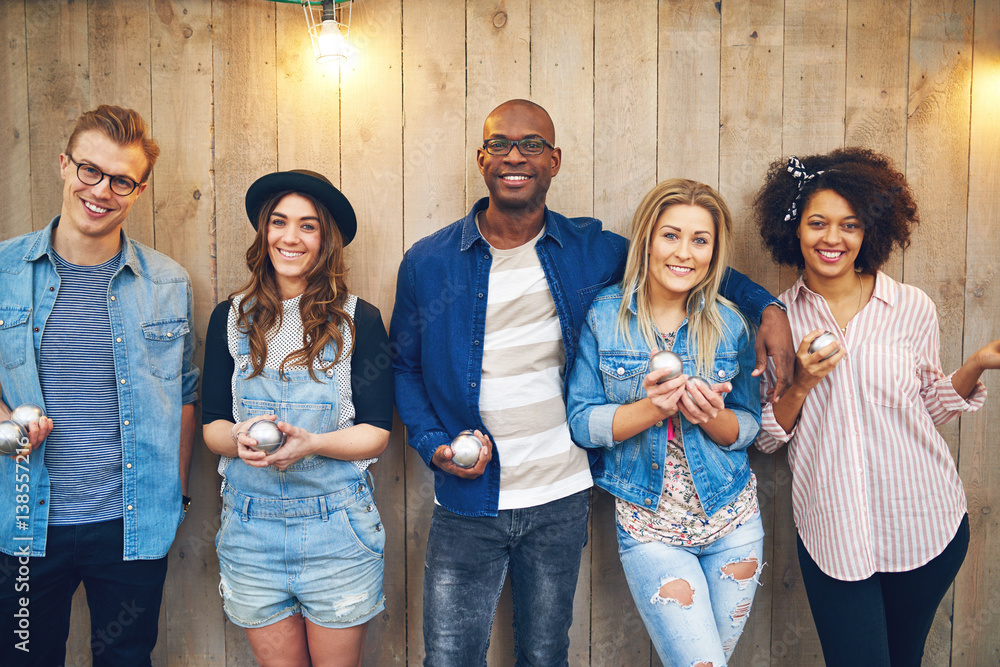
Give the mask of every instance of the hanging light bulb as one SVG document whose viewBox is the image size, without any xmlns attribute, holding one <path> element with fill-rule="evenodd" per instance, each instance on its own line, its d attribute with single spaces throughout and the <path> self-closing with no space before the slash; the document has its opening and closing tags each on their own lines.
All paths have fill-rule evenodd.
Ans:
<svg viewBox="0 0 1000 667">
<path fill-rule="evenodd" d="M 321 22 L 318 24 L 307 0 L 302 0 L 304 10 L 316 61 L 320 64 L 337 64 L 346 60 L 350 54 L 351 48 L 349 42 L 351 10 L 352 0 L 346 0 L 347 7 L 347 19 L 345 24 L 338 20 L 338 14 L 343 18 L 344 9 L 337 9 L 337 4 L 343 4 L 345 0 L 322 0 Z"/>
</svg>

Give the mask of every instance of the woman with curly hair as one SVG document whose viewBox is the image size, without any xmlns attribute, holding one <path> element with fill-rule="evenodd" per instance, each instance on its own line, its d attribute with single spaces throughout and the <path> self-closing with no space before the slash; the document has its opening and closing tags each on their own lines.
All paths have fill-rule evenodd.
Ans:
<svg viewBox="0 0 1000 667">
<path fill-rule="evenodd" d="M 720 296 L 731 233 L 731 216 L 725 203 L 712 187 L 685 178 L 660 182 L 644 198 L 633 217 L 623 282 L 598 293 L 587 315 L 569 382 L 568 415 L 574 441 L 601 452 L 595 483 L 616 496 L 616 522 L 620 556 L 630 590 L 661 661 L 666 665 L 726 664 L 747 622 L 762 561 L 763 533 L 754 477 L 745 451 L 758 435 L 760 423 L 759 381 L 754 375 L 754 331 L 731 302 Z M 651 354 L 671 349 L 684 365 L 675 378 L 667 378 L 668 369 L 651 370 Z M 695 376 L 712 378 L 712 385 L 695 381 Z"/>
<path fill-rule="evenodd" d="M 271 173 L 257 180 L 246 193 L 246 211 L 257 234 L 246 254 L 250 280 L 214 310 L 208 330 L 203 388 L 203 431 L 206 445 L 221 456 L 223 511 L 216 543 L 221 572 L 220 590 L 228 619 L 245 630 L 259 665 L 360 665 L 367 622 L 385 607 L 382 589 L 384 536 L 366 468 L 387 446 L 392 417 L 392 371 L 371 374 L 388 339 L 378 309 L 347 292 L 343 251 L 358 230 L 355 214 L 348 200 L 322 175 L 305 170 Z M 266 452 L 255 424 L 265 420 L 275 423 L 285 443 Z"/>
<path fill-rule="evenodd" d="M 803 580 L 828 666 L 883 665 L 919 665 L 935 611 L 963 562 L 970 538 L 964 489 L 948 446 L 935 427 L 982 406 L 987 392 L 978 380 L 984 369 L 1000 367 L 1000 341 L 994 341 L 970 356 L 959 370 L 946 377 L 940 368 L 938 323 L 934 303 L 919 289 L 895 281 L 880 271 L 894 247 L 905 248 L 918 218 L 916 202 L 905 180 L 886 157 L 865 149 L 850 148 L 800 159 L 793 157 L 773 163 L 755 202 L 754 216 L 765 244 L 776 261 L 802 270 L 799 280 L 780 297 L 787 306 L 794 340 L 800 340 L 792 386 L 780 401 L 764 405 L 759 449 L 771 453 L 786 443 L 793 480 L 792 500 Z M 835 340 L 812 345 L 827 330 Z M 761 389 L 774 381 L 767 373 Z"/>
</svg>

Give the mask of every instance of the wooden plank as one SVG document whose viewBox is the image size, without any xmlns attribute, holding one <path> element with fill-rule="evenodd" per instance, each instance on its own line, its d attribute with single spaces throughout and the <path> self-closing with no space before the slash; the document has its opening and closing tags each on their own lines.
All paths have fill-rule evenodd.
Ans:
<svg viewBox="0 0 1000 667">
<path fill-rule="evenodd" d="M 0 88 L 4 93 L 0 98 L 0 127 L 4 128 L 0 135 L 0 153 L 6 157 L 8 166 L 0 185 L 0 196 L 7 204 L 0 216 L 0 241 L 32 231 L 29 135 L 26 17 L 25 2 L 21 1 L 0 3 L 0 36 L 5 46 L 0 72 Z"/>
<path fill-rule="evenodd" d="M 150 41 L 150 25 L 149 0 L 89 0 L 90 103 L 91 109 L 103 103 L 135 109 L 147 122 L 151 122 Z M 151 178 L 146 194 L 138 199 L 130 212 L 124 229 L 130 237 L 151 247 L 155 246 L 153 227 L 153 197 L 148 195 L 153 190 L 155 174 Z"/>
<path fill-rule="evenodd" d="M 657 3 L 653 0 L 644 0 L 632 4 L 628 13 L 621 12 L 615 3 L 599 2 L 595 4 L 594 31 L 594 129 L 593 148 L 595 176 L 593 190 L 594 216 L 602 220 L 605 227 L 626 235 L 633 214 L 643 196 L 656 183 L 657 105 L 656 91 L 657 83 Z"/>
<path fill-rule="evenodd" d="M 909 100 L 908 114 L 906 174 L 918 202 L 922 224 L 915 231 L 911 248 L 904 254 L 903 279 L 921 288 L 932 298 L 937 306 L 941 330 L 941 360 L 944 369 L 952 370 L 961 363 L 966 278 L 964 270 L 966 250 L 972 54 L 972 1 L 914 0 L 911 4 L 910 27 Z M 952 592 L 948 592 L 926 640 L 924 665 L 950 665 Z M 959 422 L 954 422 L 939 429 L 957 459 L 959 451 Z M 948 256 L 949 262 L 940 262 L 942 256 Z"/>
<path fill-rule="evenodd" d="M 889 156 L 901 171 L 905 168 L 907 95 L 907 72 L 909 53 L 909 4 L 891 0 L 872 0 L 864 2 L 850 2 L 848 10 L 846 68 L 846 124 L 845 145 L 867 147 Z M 897 280 L 902 280 L 902 253 L 896 253 L 882 270 Z"/>
<path fill-rule="evenodd" d="M 626 234 L 633 213 L 642 197 L 656 182 L 657 106 L 657 4 L 654 0 L 634 3 L 628 13 L 621 12 L 614 3 L 595 3 L 594 32 L 594 169 L 600 171 L 593 188 L 594 216 L 604 221 L 605 227 Z M 613 498 L 607 493 L 595 491 L 592 507 L 589 566 L 590 640 L 589 661 L 578 655 L 578 664 L 612 665 L 616 664 L 649 665 L 652 646 L 628 588 L 618 555 Z M 582 592 L 578 589 L 576 603 L 580 603 Z"/>
<path fill-rule="evenodd" d="M 473 161 L 466 150 L 465 21 L 465 6 L 459 3 L 441 3 L 434 0 L 413 0 L 405 5 L 403 15 L 403 247 L 407 248 L 420 239 L 464 215 L 466 165 Z M 403 451 L 405 475 L 406 642 L 408 664 L 422 664 L 424 658 L 422 600 L 427 539 L 434 503 L 434 475 L 414 450 L 406 446 Z"/>
<path fill-rule="evenodd" d="M 996 280 L 1000 247 L 996 221 L 1000 218 L 1000 131 L 996 111 L 1000 104 L 1000 3 L 977 2 L 975 6 L 970 137 L 965 307 L 963 353 L 966 358 L 1000 333 L 1000 295 Z M 992 510 L 1000 504 L 1000 448 L 1000 403 L 994 390 L 980 412 L 961 420 L 959 467 L 968 498 L 971 535 L 969 551 L 954 588 L 954 627 L 951 637 L 951 665 L 995 663 L 1000 648 L 1000 580 L 994 562 L 1000 539 L 1000 522 Z M 987 373 L 984 380 L 995 385 L 998 373 Z"/>
<path fill-rule="evenodd" d="M 273 3 L 224 3 L 212 4 L 213 43 L 214 121 L 215 226 L 213 230 L 216 255 L 216 288 L 219 299 L 224 299 L 244 283 L 247 275 L 245 252 L 253 238 L 253 230 L 246 217 L 244 202 L 246 190 L 253 181 L 277 168 L 275 20 Z M 225 661 L 230 666 L 253 664 L 252 653 L 243 630 L 225 619 Z"/>
<path fill-rule="evenodd" d="M 783 3 L 763 0 L 738 5 L 722 4 L 720 85 L 719 190 L 726 200 L 734 219 L 733 253 L 730 263 L 773 292 L 778 286 L 778 268 L 769 262 L 754 261 L 762 254 L 758 233 L 749 224 L 749 208 L 769 162 L 781 154 L 781 115 L 783 40 Z M 774 502 L 765 494 L 760 498 L 765 534 L 763 561 L 771 565 L 763 569 L 751 616 L 746 630 L 747 640 L 737 646 L 737 659 L 748 651 L 754 656 L 754 664 L 770 664 L 772 655 L 762 654 L 758 642 L 776 622 L 774 610 L 784 607 L 783 591 L 774 584 L 782 579 L 774 564 L 774 556 L 779 548 L 788 548 L 775 539 Z M 754 455 L 753 466 L 761 490 L 771 488 L 781 468 L 777 458 Z"/>
<path fill-rule="evenodd" d="M 556 145 L 562 148 L 562 161 L 559 174 L 553 180 L 545 202 L 549 208 L 571 217 L 592 215 L 594 191 L 594 36 L 595 28 L 594 3 L 557 0 L 533 0 L 531 7 L 531 85 L 532 99 L 546 108 L 553 120 L 556 131 Z M 574 597 L 573 621 L 569 631 L 569 659 L 572 664 L 588 664 L 590 653 L 590 542 L 582 552 L 580 572 Z"/>
<path fill-rule="evenodd" d="M 719 170 L 720 61 L 721 55 L 721 9 L 719 4 L 693 0 L 661 4 L 659 22 L 658 163 L 657 180 L 680 177 L 694 179 L 718 188 Z"/>
<path fill-rule="evenodd" d="M 87 7 L 85 3 L 35 2 L 26 13 L 26 33 L 29 118 L 32 229 L 42 228 L 60 211 L 62 186 L 58 157 L 66 147 L 66 142 L 78 117 L 89 108 L 89 78 L 81 73 L 89 71 Z"/>
<path fill-rule="evenodd" d="M 782 146 L 782 154 L 811 155 L 825 152 L 843 146 L 845 132 L 847 0 L 829 0 L 819 3 L 798 0 L 785 3 Z M 777 484 L 792 479 L 787 463 L 787 452 L 783 450 L 773 461 L 775 495 L 771 501 L 774 514 L 772 569 L 772 608 L 771 638 L 794 627 L 797 640 L 782 656 L 774 655 L 767 644 L 757 646 L 756 655 L 770 654 L 773 664 L 816 664 L 821 652 L 801 578 L 796 549 L 796 533 L 791 505 L 791 483 Z M 781 267 L 778 291 L 786 289 L 799 277 L 795 267 Z"/>
<path fill-rule="evenodd" d="M 210 6 L 183 0 L 157 3 L 149 18 L 151 105 L 151 123 L 162 152 L 155 168 L 155 185 L 148 190 L 153 205 L 156 248 L 182 263 L 192 279 L 194 298 L 195 362 L 201 366 L 204 350 L 204 334 L 216 300 L 213 257 L 214 189 L 212 178 L 212 43 Z M 219 570 L 214 545 L 221 509 L 216 457 L 203 445 L 198 427 L 187 491 L 193 502 L 171 549 L 161 622 L 165 625 L 158 642 L 162 665 L 203 665 L 225 655 L 225 622 L 218 590 Z"/>
<path fill-rule="evenodd" d="M 533 0 L 531 10 L 531 98 L 546 108 L 553 119 L 556 130 L 556 143 L 562 150 L 562 162 L 559 174 L 553 181 L 547 197 L 547 207 L 570 217 L 593 214 L 594 154 L 594 3 L 566 2 L 562 0 Z"/>
<path fill-rule="evenodd" d="M 277 97 L 278 169 L 284 171 L 295 169 L 309 169 L 323 174 L 336 185 L 340 185 L 340 69 L 335 65 L 320 65 L 315 61 L 302 7 L 296 4 L 277 4 L 275 8 L 277 23 Z"/>
<path fill-rule="evenodd" d="M 360 50 L 356 63 L 341 67 L 341 91 L 342 99 L 341 134 L 342 188 L 357 212 L 359 224 L 358 235 L 348 250 L 350 289 L 378 307 L 387 322 L 394 301 L 396 271 L 402 256 L 403 239 L 402 216 L 402 74 L 401 70 L 402 4 L 400 0 L 366 0 L 353 6 L 351 43 Z M 369 623 L 365 659 L 369 664 L 386 665 L 406 661 L 405 477 L 402 429 L 396 426 L 388 447 L 373 470 L 376 499 L 387 537 L 383 586 L 387 609 Z"/>
<path fill-rule="evenodd" d="M 507 99 L 531 97 L 530 62 L 531 44 L 530 21 L 531 13 L 529 0 L 467 0 L 466 5 L 466 129 L 467 135 L 466 154 L 470 157 L 466 169 L 466 200 L 463 215 L 470 209 L 473 203 L 488 193 L 476 163 L 476 149 L 483 144 L 482 126 L 489 112 Z"/>
</svg>

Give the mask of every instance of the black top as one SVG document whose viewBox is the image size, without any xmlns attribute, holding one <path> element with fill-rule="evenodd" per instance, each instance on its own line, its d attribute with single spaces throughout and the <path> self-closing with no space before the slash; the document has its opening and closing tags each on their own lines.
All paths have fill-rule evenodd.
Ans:
<svg viewBox="0 0 1000 667">
<path fill-rule="evenodd" d="M 354 347 L 351 359 L 352 400 L 355 410 L 355 424 L 368 424 L 389 431 L 392 426 L 393 375 L 387 335 L 379 310 L 359 297 L 354 318 L 355 328 Z M 229 351 L 227 332 L 230 301 L 219 303 L 212 314 L 207 333 L 202 385 L 202 423 L 207 424 L 217 420 L 233 421 L 232 379 L 236 363 Z"/>
</svg>

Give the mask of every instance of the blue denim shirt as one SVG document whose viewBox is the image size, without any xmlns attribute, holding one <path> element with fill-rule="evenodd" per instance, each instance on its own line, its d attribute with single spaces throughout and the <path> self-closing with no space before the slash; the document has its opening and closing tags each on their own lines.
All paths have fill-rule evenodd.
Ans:
<svg viewBox="0 0 1000 667">
<path fill-rule="evenodd" d="M 183 516 L 179 470 L 181 406 L 195 401 L 199 370 L 191 363 L 194 346 L 192 288 L 187 273 L 174 260 L 128 238 L 122 232 L 122 261 L 110 284 L 107 302 L 114 339 L 114 362 L 119 383 L 118 398 L 122 440 L 124 509 L 124 560 L 161 558 L 167 553 Z M 45 406 L 38 377 L 37 356 L 46 321 L 53 307 L 61 283 L 52 258 L 51 236 L 60 219 L 56 216 L 45 229 L 0 242 L 0 383 L 3 401 L 11 408 L 27 402 Z M 0 551 L 10 554 L 40 556 L 45 554 L 48 521 L 49 475 L 44 467 L 44 443 L 21 464 L 9 457 L 0 457 Z M 87 323 L 81 322 L 81 335 Z"/>
<path fill-rule="evenodd" d="M 482 476 L 469 481 L 444 472 L 431 464 L 433 453 L 464 429 L 478 429 L 488 434 L 482 422 L 479 405 L 489 272 L 492 262 L 491 249 L 476 227 L 476 215 L 487 208 L 488 198 L 480 199 L 464 218 L 415 243 L 405 254 L 398 271 L 395 304 L 390 326 L 397 410 L 408 431 L 408 443 L 435 472 L 435 493 L 438 502 L 449 511 L 468 516 L 497 516 L 501 462 L 496 452 Z M 567 218 L 546 208 L 544 233 L 535 246 L 559 317 L 568 370 L 576 358 L 581 325 L 593 299 L 601 289 L 621 279 L 627 247 L 625 238 L 605 230 L 596 218 Z M 757 322 L 764 308 L 775 301 L 768 292 L 737 272 L 731 272 L 727 296 L 749 310 L 748 315 Z"/>
<path fill-rule="evenodd" d="M 616 496 L 641 506 L 657 508 L 662 490 L 668 437 L 667 419 L 624 441 L 614 441 L 611 424 L 618 408 L 646 397 L 641 383 L 649 371 L 650 350 L 633 317 L 630 329 L 631 343 L 615 328 L 623 292 L 615 285 L 602 291 L 593 302 L 582 331 L 577 361 L 570 374 L 568 401 L 569 425 L 575 441 L 582 446 L 599 449 L 602 456 L 594 471 L 596 484 Z M 709 516 L 736 498 L 750 480 L 751 471 L 745 449 L 757 438 L 760 427 L 759 379 L 751 376 L 755 361 L 753 331 L 734 310 L 721 306 L 720 311 L 724 324 L 724 335 L 716 350 L 714 366 L 709 374 L 714 382 L 731 382 L 734 390 L 725 396 L 725 406 L 733 411 L 739 423 L 739 435 L 732 445 L 724 447 L 712 442 L 700 427 L 680 418 L 685 452 L 700 501 Z M 695 349 L 689 344 L 686 318 L 679 328 L 673 349 L 683 360 L 685 374 L 696 375 Z M 636 307 L 634 294 L 629 307 L 635 316 Z"/>
</svg>

